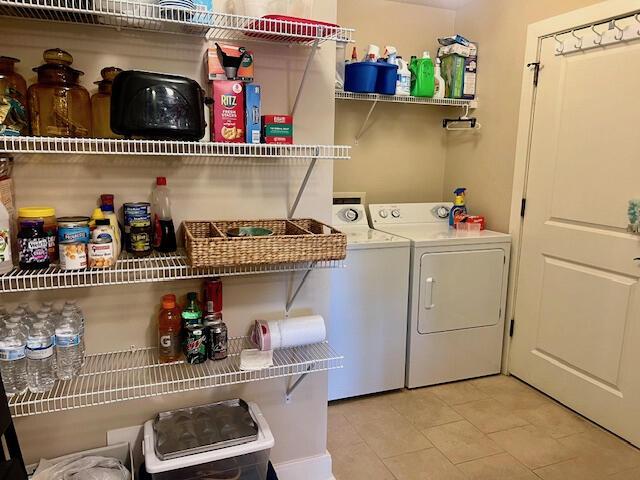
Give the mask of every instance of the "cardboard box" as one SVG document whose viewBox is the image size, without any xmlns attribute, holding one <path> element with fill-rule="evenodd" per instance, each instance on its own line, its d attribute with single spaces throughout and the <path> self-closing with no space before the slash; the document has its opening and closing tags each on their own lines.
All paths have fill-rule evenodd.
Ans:
<svg viewBox="0 0 640 480">
<path fill-rule="evenodd" d="M 246 143 L 253 144 L 259 144 L 261 140 L 261 86 L 254 84 L 247 84 L 245 87 L 245 99 L 246 121 Z"/>
<path fill-rule="evenodd" d="M 264 115 L 262 118 L 263 125 L 272 124 L 293 124 L 293 117 L 290 115 Z"/>
<path fill-rule="evenodd" d="M 265 136 L 288 136 L 293 137 L 293 124 L 266 124 L 263 130 Z"/>
<path fill-rule="evenodd" d="M 470 56 L 465 57 L 464 66 L 464 74 L 462 98 L 469 99 L 474 99 L 476 95 L 477 73 L 478 62 L 477 49 L 477 44 L 471 42 L 470 47 Z"/>
<path fill-rule="evenodd" d="M 212 94 L 214 102 L 212 112 L 212 141 L 216 142 L 237 143 L 245 143 L 245 137 L 244 83 L 240 81 L 219 80 L 212 82 Z"/>
<path fill-rule="evenodd" d="M 204 58 L 205 68 L 208 80 L 228 80 L 218 57 L 217 48 L 214 46 L 208 48 L 205 52 Z M 248 56 L 245 59 L 238 70 L 238 79 L 248 82 L 253 81 L 254 73 L 254 61 L 253 52 L 247 51 Z M 221 48 L 226 54 L 239 57 L 241 53 L 238 46 L 225 44 L 219 44 Z"/>
<path fill-rule="evenodd" d="M 262 138 L 264 144 L 293 144 L 293 137 L 289 136 L 284 137 L 280 136 L 266 136 Z"/>
</svg>

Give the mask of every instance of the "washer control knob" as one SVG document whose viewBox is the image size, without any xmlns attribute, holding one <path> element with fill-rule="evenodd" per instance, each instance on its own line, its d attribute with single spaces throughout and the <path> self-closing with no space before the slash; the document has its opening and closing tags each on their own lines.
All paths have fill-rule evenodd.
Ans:
<svg viewBox="0 0 640 480">
<path fill-rule="evenodd" d="M 379 212 L 379 216 L 384 219 L 388 217 L 388 212 L 385 210 L 380 210 Z"/>
<path fill-rule="evenodd" d="M 400 211 L 397 209 L 395 209 L 391 211 L 391 214 L 393 218 L 400 218 Z"/>
<path fill-rule="evenodd" d="M 437 210 L 437 216 L 442 219 L 444 219 L 448 217 L 450 210 L 445 206 L 439 206 Z"/>
<path fill-rule="evenodd" d="M 345 210 L 344 215 L 344 216 L 347 221 L 353 222 L 357 220 L 359 216 L 357 211 L 354 209 L 349 208 Z"/>
</svg>

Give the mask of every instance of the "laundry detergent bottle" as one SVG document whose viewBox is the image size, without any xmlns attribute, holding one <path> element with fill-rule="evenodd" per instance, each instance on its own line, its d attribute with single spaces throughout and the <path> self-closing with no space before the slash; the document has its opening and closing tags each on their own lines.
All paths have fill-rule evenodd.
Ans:
<svg viewBox="0 0 640 480">
<path fill-rule="evenodd" d="M 411 95 L 419 97 L 433 97 L 435 89 L 434 64 L 429 52 L 425 51 L 420 59 L 412 57 L 411 63 L 409 68 L 411 72 Z"/>
<path fill-rule="evenodd" d="M 466 188 L 459 187 L 454 192 L 455 196 L 454 205 L 450 211 L 449 218 L 449 223 L 450 227 L 455 227 L 455 219 L 456 215 L 465 214 L 467 213 L 467 209 L 465 203 L 465 196 Z"/>
</svg>

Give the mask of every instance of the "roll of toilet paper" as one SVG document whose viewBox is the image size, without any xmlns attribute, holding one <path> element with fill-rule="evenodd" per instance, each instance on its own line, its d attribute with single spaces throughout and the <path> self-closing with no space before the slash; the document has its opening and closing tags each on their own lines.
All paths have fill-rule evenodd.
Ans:
<svg viewBox="0 0 640 480">
<path fill-rule="evenodd" d="M 322 342 L 326 339 L 326 329 L 323 317 L 318 315 L 307 316 L 270 321 L 256 321 L 255 330 L 253 336 L 254 341 L 261 350 L 267 350 L 281 348 L 286 348 L 305 345 Z"/>
</svg>

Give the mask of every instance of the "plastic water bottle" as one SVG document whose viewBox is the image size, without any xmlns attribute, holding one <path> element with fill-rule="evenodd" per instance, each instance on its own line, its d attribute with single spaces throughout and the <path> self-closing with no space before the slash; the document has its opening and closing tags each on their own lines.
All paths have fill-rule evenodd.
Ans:
<svg viewBox="0 0 640 480">
<path fill-rule="evenodd" d="M 43 302 L 42 306 L 40 311 L 49 315 L 49 320 L 55 327 L 59 324 L 61 320 L 61 314 L 62 314 L 61 310 L 55 308 L 53 302 Z"/>
<path fill-rule="evenodd" d="M 83 312 L 77 304 L 75 300 L 66 301 L 63 310 L 63 314 L 66 308 L 68 309 L 76 314 L 78 320 L 80 325 L 80 344 L 82 355 L 82 365 L 84 365 L 85 359 L 85 338 L 84 340 L 85 332 L 85 318 Z"/>
<path fill-rule="evenodd" d="M 56 372 L 59 379 L 64 380 L 70 379 L 77 375 L 81 368 L 83 363 L 83 355 L 80 343 L 80 324 L 76 314 L 70 311 L 67 311 L 62 314 L 62 319 L 55 329 Z"/>
<path fill-rule="evenodd" d="M 27 340 L 26 335 L 19 325 L 21 317 L 11 317 L 7 322 L 5 327 L 0 333 L 0 372 L 7 396 L 11 396 L 22 393 L 27 390 L 27 369 L 25 351 Z"/>
<path fill-rule="evenodd" d="M 36 321 L 36 316 L 27 303 L 23 303 L 18 306 L 14 312 L 22 316 L 22 323 L 27 327 L 25 328 L 30 328 Z"/>
<path fill-rule="evenodd" d="M 38 321 L 31 326 L 27 340 L 26 350 L 27 364 L 27 381 L 29 390 L 34 393 L 40 393 L 49 391 L 53 386 L 55 381 L 54 362 L 54 331 L 49 322 L 43 321 Z"/>
</svg>

